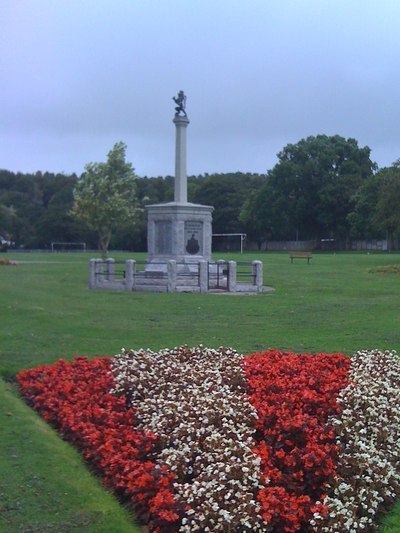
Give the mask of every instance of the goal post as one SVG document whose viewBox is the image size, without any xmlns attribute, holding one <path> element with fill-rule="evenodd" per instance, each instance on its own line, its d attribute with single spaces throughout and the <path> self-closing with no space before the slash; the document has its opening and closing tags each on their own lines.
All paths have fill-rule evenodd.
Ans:
<svg viewBox="0 0 400 533">
<path fill-rule="evenodd" d="M 81 251 L 86 252 L 86 242 L 51 242 L 51 251 L 54 252 L 68 252 Z"/>
<path fill-rule="evenodd" d="M 227 238 L 228 242 L 231 240 L 234 242 L 238 242 L 240 245 L 240 253 L 243 253 L 245 240 L 247 235 L 244 233 L 214 233 L 216 234 L 212 234 L 212 238 Z"/>
</svg>

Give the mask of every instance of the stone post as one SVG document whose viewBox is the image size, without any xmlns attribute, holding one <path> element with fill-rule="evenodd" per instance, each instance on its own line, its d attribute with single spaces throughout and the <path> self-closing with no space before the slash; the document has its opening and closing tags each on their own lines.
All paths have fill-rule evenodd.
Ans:
<svg viewBox="0 0 400 533">
<path fill-rule="evenodd" d="M 175 183 L 174 200 L 178 203 L 187 203 L 187 172 L 186 163 L 187 159 L 186 140 L 186 129 L 189 123 L 188 117 L 176 115 L 173 121 L 176 127 L 176 139 L 175 162 Z"/>
<path fill-rule="evenodd" d="M 89 276 L 88 283 L 89 289 L 94 289 L 96 286 L 96 259 L 92 258 L 89 263 Z"/>
<path fill-rule="evenodd" d="M 228 292 L 236 292 L 237 282 L 237 263 L 234 261 L 229 261 L 228 264 L 228 286 L 227 288 Z"/>
<path fill-rule="evenodd" d="M 112 258 L 107 258 L 106 261 L 106 277 L 109 282 L 113 282 L 115 278 L 115 260 Z"/>
<path fill-rule="evenodd" d="M 208 262 L 203 260 L 199 262 L 199 277 L 200 293 L 204 293 L 208 292 Z"/>
<path fill-rule="evenodd" d="M 177 280 L 177 264 L 175 260 L 169 260 L 167 263 L 167 292 L 176 292 Z"/>
<path fill-rule="evenodd" d="M 136 261 L 134 260 L 126 260 L 125 265 L 125 289 L 128 291 L 133 291 L 134 289 L 135 278 L 136 266 Z"/>
<path fill-rule="evenodd" d="M 227 266 L 228 266 L 225 260 L 220 259 L 216 261 L 217 266 L 216 273 L 217 280 L 216 278 L 218 288 L 225 288 L 227 289 Z"/>
<path fill-rule="evenodd" d="M 253 274 L 254 284 L 255 284 L 257 288 L 257 292 L 262 292 L 263 284 L 263 264 L 260 260 L 256 260 L 252 262 Z"/>
<path fill-rule="evenodd" d="M 104 279 L 103 268 L 103 260 L 101 259 L 96 259 L 95 262 L 95 286 L 97 287 L 101 287 L 103 283 Z"/>
</svg>

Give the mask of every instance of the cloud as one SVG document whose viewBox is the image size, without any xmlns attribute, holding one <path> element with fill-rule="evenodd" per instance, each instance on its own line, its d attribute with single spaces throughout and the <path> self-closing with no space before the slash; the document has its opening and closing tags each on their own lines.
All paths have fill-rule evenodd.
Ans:
<svg viewBox="0 0 400 533">
<path fill-rule="evenodd" d="M 12 170 L 59 170 L 81 172 L 86 162 L 103 159 L 115 141 L 122 140 L 128 144 L 128 154 L 140 175 L 164 175 L 172 173 L 174 152 L 173 96 L 182 88 L 188 96 L 188 112 L 191 123 L 188 130 L 188 171 L 193 173 L 235 171 L 264 172 L 276 162 L 276 155 L 288 142 L 296 142 L 307 135 L 336 134 L 356 138 L 361 145 L 369 145 L 381 167 L 400 157 L 395 140 L 399 138 L 400 110 L 397 23 L 400 13 L 400 4 L 387 0 L 378 3 L 361 1 L 284 0 L 280 2 L 225 0 L 214 2 L 207 0 L 163 0 L 134 1 L 130 0 L 100 1 L 3 0 L 0 10 L 0 36 L 3 53 L 0 59 L 0 96 L 3 106 L 0 127 L 0 166 Z"/>
</svg>

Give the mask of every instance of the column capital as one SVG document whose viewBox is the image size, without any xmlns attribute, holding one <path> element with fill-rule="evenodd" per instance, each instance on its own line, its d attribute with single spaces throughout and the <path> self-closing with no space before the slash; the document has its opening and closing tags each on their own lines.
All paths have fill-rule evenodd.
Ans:
<svg viewBox="0 0 400 533">
<path fill-rule="evenodd" d="M 175 115 L 173 122 L 174 122 L 176 126 L 182 126 L 186 127 L 190 122 L 188 118 L 185 116 Z"/>
</svg>

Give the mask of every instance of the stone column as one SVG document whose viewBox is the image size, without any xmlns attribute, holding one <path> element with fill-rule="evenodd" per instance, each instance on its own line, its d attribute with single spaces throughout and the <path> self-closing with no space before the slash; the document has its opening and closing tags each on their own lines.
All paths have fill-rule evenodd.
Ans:
<svg viewBox="0 0 400 533">
<path fill-rule="evenodd" d="M 257 292 L 262 292 L 263 286 L 263 264 L 261 261 L 257 260 L 252 262 L 253 275 L 254 279 L 254 284 L 255 284 L 257 288 Z"/>
<path fill-rule="evenodd" d="M 187 203 L 187 179 L 186 156 L 186 129 L 189 123 L 188 117 L 184 116 L 176 115 L 173 121 L 176 127 L 176 140 L 175 163 L 175 183 L 174 200 L 178 203 Z"/>
<path fill-rule="evenodd" d="M 113 282 L 115 278 L 115 260 L 112 258 L 107 258 L 106 261 L 106 267 L 107 279 L 109 282 Z"/>
<path fill-rule="evenodd" d="M 127 291 L 133 291 L 135 287 L 134 286 L 135 281 L 136 265 L 136 261 L 134 260 L 126 260 L 125 265 L 125 287 Z"/>
<path fill-rule="evenodd" d="M 103 285 L 104 277 L 103 264 L 103 260 L 99 258 L 97 260 L 96 258 L 95 270 L 95 274 L 96 278 L 95 285 L 96 287 L 100 287 Z"/>
<path fill-rule="evenodd" d="M 176 292 L 177 280 L 177 264 L 175 260 L 169 260 L 167 263 L 167 292 Z"/>
<path fill-rule="evenodd" d="M 208 262 L 203 260 L 202 259 L 199 263 L 199 277 L 200 293 L 204 293 L 208 292 Z"/>
<path fill-rule="evenodd" d="M 228 264 L 228 286 L 227 288 L 228 292 L 236 292 L 237 282 L 237 263 L 234 261 L 229 261 Z"/>
<path fill-rule="evenodd" d="M 96 286 L 96 259 L 92 258 L 89 263 L 89 281 L 88 286 L 89 284 L 89 289 L 94 289 Z"/>
</svg>

